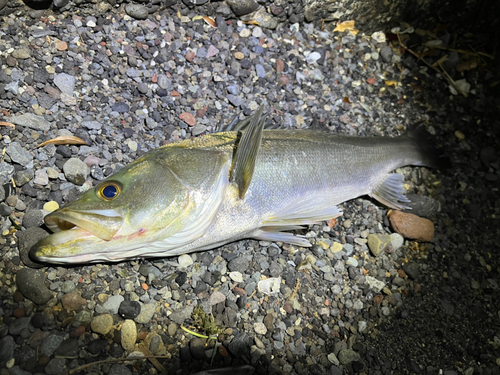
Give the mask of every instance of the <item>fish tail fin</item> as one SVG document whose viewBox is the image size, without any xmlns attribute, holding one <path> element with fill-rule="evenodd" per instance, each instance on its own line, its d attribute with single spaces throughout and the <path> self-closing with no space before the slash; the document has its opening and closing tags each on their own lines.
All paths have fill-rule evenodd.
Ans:
<svg viewBox="0 0 500 375">
<path fill-rule="evenodd" d="M 421 162 L 413 165 L 418 165 L 425 166 L 440 170 L 444 170 L 451 167 L 451 160 L 441 151 L 443 150 L 437 148 L 434 137 L 433 137 L 420 122 L 410 128 L 405 135 L 411 139 L 420 153 L 421 158 Z"/>
</svg>

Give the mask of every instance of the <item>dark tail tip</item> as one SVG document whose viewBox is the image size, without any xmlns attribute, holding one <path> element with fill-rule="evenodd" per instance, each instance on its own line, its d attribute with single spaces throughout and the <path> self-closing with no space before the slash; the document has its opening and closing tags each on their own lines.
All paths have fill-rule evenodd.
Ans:
<svg viewBox="0 0 500 375">
<path fill-rule="evenodd" d="M 443 150 L 436 147 L 435 138 L 427 131 L 425 127 L 418 123 L 408 130 L 407 134 L 417 145 L 421 152 L 423 160 L 422 165 L 441 170 L 445 170 L 451 168 L 452 165 L 450 159 L 444 154 Z"/>
</svg>

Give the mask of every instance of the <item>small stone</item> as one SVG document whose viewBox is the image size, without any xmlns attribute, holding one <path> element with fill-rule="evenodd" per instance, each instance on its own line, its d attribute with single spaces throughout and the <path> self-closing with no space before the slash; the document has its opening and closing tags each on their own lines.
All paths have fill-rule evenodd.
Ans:
<svg viewBox="0 0 500 375">
<path fill-rule="evenodd" d="M 23 225 L 25 228 L 29 228 L 38 227 L 43 224 L 44 214 L 43 210 L 37 209 L 29 209 L 24 216 L 23 221 Z"/>
<path fill-rule="evenodd" d="M 6 149 L 6 153 L 8 154 L 12 161 L 19 164 L 23 166 L 25 166 L 30 163 L 33 159 L 33 156 L 26 150 L 17 142 L 12 142 L 12 143 L 8 145 Z"/>
<path fill-rule="evenodd" d="M 234 55 L 237 60 L 241 60 L 245 57 L 243 53 L 241 52 L 235 52 L 235 54 Z"/>
<path fill-rule="evenodd" d="M 40 170 L 36 170 L 34 177 L 33 183 L 43 186 L 48 185 L 49 181 L 49 178 L 47 173 L 46 170 L 42 169 L 38 169 Z"/>
<path fill-rule="evenodd" d="M 28 59 L 30 56 L 29 49 L 27 48 L 18 48 L 12 52 L 12 56 L 17 59 Z"/>
<path fill-rule="evenodd" d="M 359 361 L 360 359 L 360 355 L 356 352 L 351 349 L 342 349 L 338 354 L 338 359 L 341 363 L 345 365 L 354 361 Z"/>
<path fill-rule="evenodd" d="M 147 19 L 148 15 L 148 10 L 145 6 L 137 4 L 127 4 L 125 7 L 125 12 L 130 16 L 134 18 L 139 20 L 143 20 Z"/>
<path fill-rule="evenodd" d="M 17 272 L 16 277 L 16 282 L 18 290 L 28 299 L 34 303 L 38 305 L 42 305 L 48 302 L 53 296 L 51 292 L 45 285 L 45 272 L 39 270 L 35 270 L 28 268 L 22 268 Z"/>
<path fill-rule="evenodd" d="M 250 337 L 244 332 L 243 332 L 236 335 L 230 343 L 229 342 L 228 348 L 234 357 L 238 358 L 249 353 L 251 341 Z"/>
<path fill-rule="evenodd" d="M 87 305 L 87 300 L 81 297 L 80 293 L 76 291 L 73 291 L 73 292 L 65 294 L 61 299 L 62 304 L 65 309 L 70 312 L 74 312 L 72 311 L 78 312 L 82 309 Z"/>
<path fill-rule="evenodd" d="M 50 128 L 50 123 L 43 117 L 31 113 L 27 113 L 22 115 L 10 118 L 10 122 L 16 125 L 23 126 L 33 129 L 41 131 L 48 131 Z"/>
<path fill-rule="evenodd" d="M 256 322 L 258 323 L 254 323 L 254 329 L 257 334 L 265 335 L 267 333 L 267 329 L 264 323 Z"/>
<path fill-rule="evenodd" d="M 96 316 L 92 319 L 91 324 L 91 328 L 93 332 L 98 333 L 104 335 L 108 334 L 111 330 L 113 326 L 113 318 L 111 314 L 104 314 L 102 315 Z"/>
<path fill-rule="evenodd" d="M 206 343 L 206 339 L 202 338 L 199 338 L 195 337 L 196 338 L 191 339 L 189 344 L 189 348 L 191 356 L 195 359 L 197 359 L 201 360 L 206 359 L 205 349 Z"/>
<path fill-rule="evenodd" d="M 212 306 L 225 301 L 226 300 L 226 296 L 220 292 L 219 291 L 215 291 L 209 298 L 209 304 Z"/>
<path fill-rule="evenodd" d="M 120 306 L 120 304 L 124 301 L 124 297 L 120 295 L 116 295 L 109 297 L 107 301 L 103 304 L 103 307 L 105 311 L 111 314 L 117 314 L 119 310 Z"/>
<path fill-rule="evenodd" d="M 227 4 L 228 4 L 235 15 L 239 17 L 245 15 L 249 14 L 253 12 L 259 8 L 259 6 L 257 2 L 253 0 L 226 0 Z"/>
<path fill-rule="evenodd" d="M 127 319 L 123 324 L 121 328 L 121 344 L 124 350 L 129 351 L 134 350 L 137 337 L 137 330 L 135 322 L 133 320 Z"/>
<path fill-rule="evenodd" d="M 191 256 L 188 254 L 181 254 L 178 259 L 179 267 L 186 268 L 193 264 L 193 260 Z"/>
<path fill-rule="evenodd" d="M 14 357 L 14 353 L 15 343 L 14 338 L 11 336 L 6 336 L 1 339 L 0 340 L 0 364 L 4 364 L 10 360 Z"/>
<path fill-rule="evenodd" d="M 183 121 L 188 125 L 190 126 L 194 126 L 196 123 L 196 118 L 190 113 L 186 112 L 179 114 L 179 118 Z"/>
<path fill-rule="evenodd" d="M 234 281 L 239 283 L 243 282 L 243 277 L 241 273 L 237 271 L 234 271 L 229 273 L 229 277 Z"/>
<path fill-rule="evenodd" d="M 21 187 L 27 183 L 34 178 L 34 174 L 33 170 L 29 169 L 30 170 L 24 170 L 15 172 L 12 177 L 17 187 Z M 0 180 L 2 180 L 2 178 L 0 175 Z"/>
<path fill-rule="evenodd" d="M 394 233 L 390 235 L 392 247 L 394 251 L 398 250 L 402 247 L 404 242 L 404 238 L 399 234 L 398 233 Z"/>
<path fill-rule="evenodd" d="M 145 324 L 149 323 L 153 316 L 156 310 L 156 304 L 154 303 L 148 303 L 141 306 L 141 311 L 139 315 L 134 319 L 136 323 Z"/>
<path fill-rule="evenodd" d="M 45 373 L 49 375 L 55 375 L 62 374 L 66 365 L 66 361 L 68 361 L 64 358 L 54 358 L 49 361 L 45 368 Z"/>
<path fill-rule="evenodd" d="M 61 92 L 66 94 L 70 96 L 73 96 L 75 85 L 75 77 L 71 75 L 64 73 L 54 74 L 54 84 L 58 87 Z"/>
<path fill-rule="evenodd" d="M 77 185 L 83 185 L 87 178 L 90 172 L 90 169 L 84 162 L 77 158 L 70 158 L 63 166 L 63 171 L 67 179 L 71 182 Z"/>
<path fill-rule="evenodd" d="M 434 224 L 430 220 L 411 214 L 406 213 L 399 211 L 392 211 L 389 217 L 392 226 L 396 232 L 397 232 L 405 238 L 412 239 L 423 242 L 430 242 L 434 237 Z"/>
<path fill-rule="evenodd" d="M 403 269 L 406 274 L 412 279 L 414 280 L 418 279 L 419 275 L 420 275 L 420 271 L 417 263 L 413 262 L 409 262 L 409 263 L 403 265 Z"/>
<path fill-rule="evenodd" d="M 118 313 L 122 318 L 127 319 L 134 319 L 140 314 L 141 310 L 141 306 L 139 302 L 135 301 L 123 301 L 120 305 L 118 312 Z"/>
<path fill-rule="evenodd" d="M 43 209 L 47 211 L 52 212 L 57 211 L 55 210 L 59 209 L 59 204 L 55 201 L 49 201 L 44 204 Z"/>
<path fill-rule="evenodd" d="M 32 246 L 36 244 L 40 240 L 50 235 L 44 230 L 38 226 L 28 228 L 24 231 L 17 232 L 19 252 L 21 260 L 27 267 L 34 268 L 39 268 L 43 267 L 43 264 L 33 262 L 29 256 L 29 252 Z M 23 224 L 25 227 L 25 220 L 23 220 Z"/>
<path fill-rule="evenodd" d="M 391 244 L 391 239 L 390 235 L 386 234 L 369 234 L 368 237 L 368 246 L 370 250 L 375 257 L 379 256 L 382 252 L 384 252 L 388 245 Z"/>
</svg>

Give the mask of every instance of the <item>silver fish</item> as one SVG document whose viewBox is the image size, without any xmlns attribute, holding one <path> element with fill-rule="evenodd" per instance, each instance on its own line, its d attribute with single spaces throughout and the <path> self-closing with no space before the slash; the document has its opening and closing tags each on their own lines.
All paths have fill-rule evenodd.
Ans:
<svg viewBox="0 0 500 375">
<path fill-rule="evenodd" d="M 270 241 L 279 241 L 305 247 L 312 246 L 307 238 L 287 232 L 302 226 L 333 218 L 342 214 L 338 204 L 365 194 L 394 209 L 403 209 L 408 200 L 404 195 L 403 175 L 390 173 L 399 167 L 409 165 L 438 167 L 442 164 L 429 144 L 416 141 L 427 131 L 420 129 L 409 135 L 393 138 L 340 136 L 311 130 L 264 130 L 265 121 L 261 108 L 256 114 L 240 123 L 237 130 L 225 131 L 170 144 L 152 151 L 106 179 L 74 201 L 45 217 L 45 224 L 55 233 L 38 242 L 29 254 L 37 261 L 56 263 L 80 263 L 114 261 L 147 257 L 166 257 L 214 248 L 230 242 L 246 238 Z"/>
</svg>

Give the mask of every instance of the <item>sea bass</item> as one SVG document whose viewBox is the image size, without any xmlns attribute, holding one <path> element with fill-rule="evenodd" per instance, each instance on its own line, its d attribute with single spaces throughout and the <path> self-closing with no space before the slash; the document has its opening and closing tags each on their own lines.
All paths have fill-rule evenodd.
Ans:
<svg viewBox="0 0 500 375">
<path fill-rule="evenodd" d="M 235 129 L 172 143 L 154 150 L 107 178 L 72 202 L 45 217 L 45 224 L 54 233 L 38 242 L 30 251 L 31 257 L 38 261 L 60 264 L 69 263 L 115 262 L 129 259 L 172 256 L 219 247 L 224 244 L 246 238 L 269 241 L 279 241 L 305 247 L 312 246 L 306 237 L 286 232 L 341 215 L 338 204 L 365 194 L 394 209 L 403 209 L 408 200 L 404 195 L 403 175 L 389 172 L 406 165 L 440 167 L 440 162 L 429 143 L 418 143 L 416 134 L 394 138 L 341 136 L 310 130 L 264 130 L 265 120 L 261 108 L 254 115 L 240 122 Z"/>
</svg>

